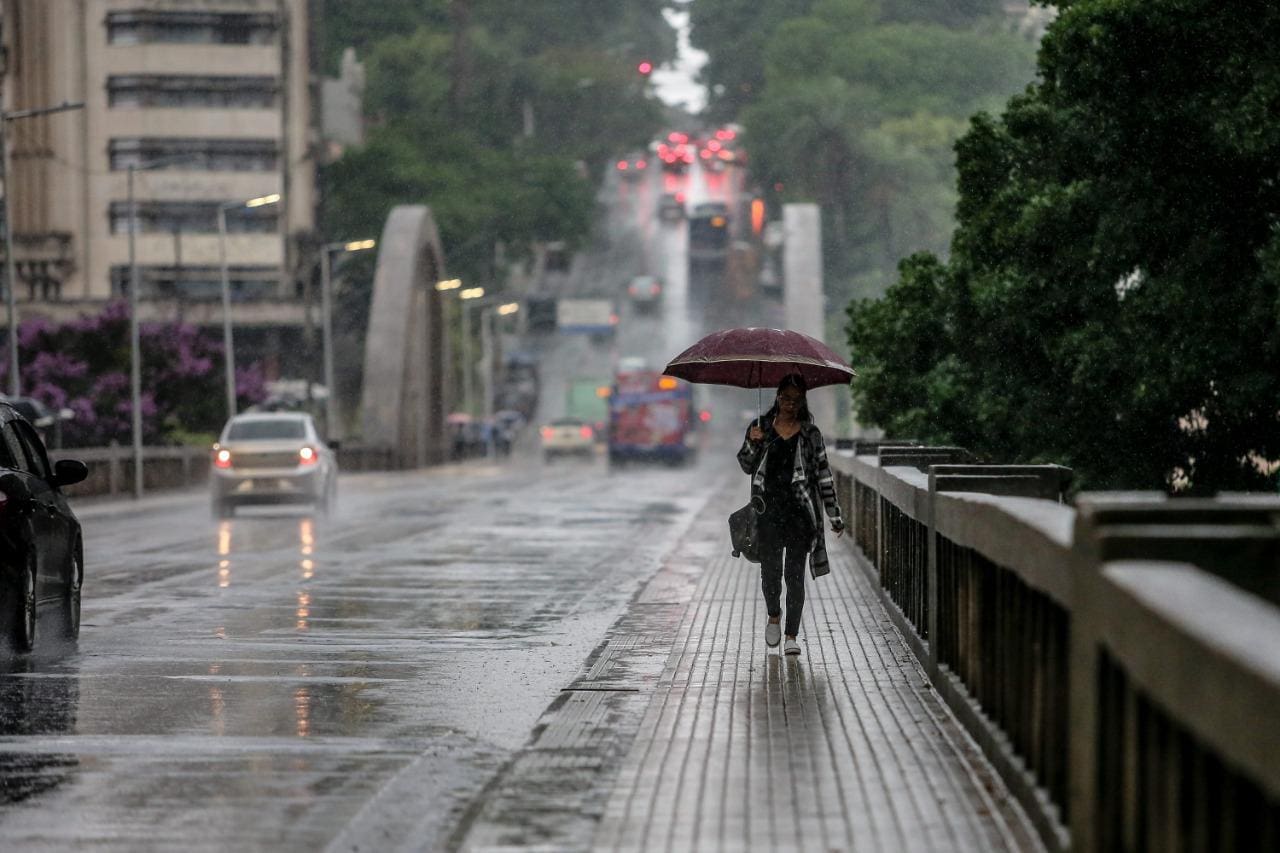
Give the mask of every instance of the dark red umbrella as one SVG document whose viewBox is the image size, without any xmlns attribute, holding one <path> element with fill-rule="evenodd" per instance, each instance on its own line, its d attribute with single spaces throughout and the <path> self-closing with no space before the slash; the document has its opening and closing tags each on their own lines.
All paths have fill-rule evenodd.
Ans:
<svg viewBox="0 0 1280 853">
<path fill-rule="evenodd" d="M 747 388 L 775 387 L 787 374 L 801 374 L 809 388 L 848 383 L 856 374 L 852 367 L 822 342 L 801 333 L 789 330 L 749 327 L 729 329 L 709 334 L 670 361 L 663 372 L 692 383 L 725 385 Z"/>
</svg>

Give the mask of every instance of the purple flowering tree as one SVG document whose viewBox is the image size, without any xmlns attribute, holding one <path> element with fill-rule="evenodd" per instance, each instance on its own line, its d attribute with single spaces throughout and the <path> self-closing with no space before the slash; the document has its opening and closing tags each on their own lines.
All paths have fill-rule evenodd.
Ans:
<svg viewBox="0 0 1280 853">
<path fill-rule="evenodd" d="M 114 441 L 125 443 L 131 441 L 132 418 L 130 384 L 129 312 L 127 302 L 111 302 L 100 314 L 57 325 L 39 317 L 22 322 L 19 329 L 20 359 L 25 392 L 55 410 L 70 408 L 76 417 L 62 426 L 63 442 L 69 446 L 102 446 Z M 150 444 L 165 443 L 177 432 L 216 432 L 225 420 L 222 345 L 217 336 L 185 323 L 145 323 L 140 326 L 143 441 Z M 238 408 L 260 402 L 267 395 L 260 365 L 237 369 Z M 7 380 L 8 363 L 0 359 L 0 384 Z"/>
</svg>

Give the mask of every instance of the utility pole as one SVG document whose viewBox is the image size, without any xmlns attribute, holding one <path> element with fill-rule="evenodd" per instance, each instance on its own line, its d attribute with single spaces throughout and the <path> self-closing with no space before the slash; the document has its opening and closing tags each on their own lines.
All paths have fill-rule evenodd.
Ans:
<svg viewBox="0 0 1280 853">
<path fill-rule="evenodd" d="M 8 112 L 0 108 L 0 182 L 3 186 L 3 238 L 6 257 L 5 268 L 5 281 L 7 324 L 9 343 L 9 394 L 14 397 L 21 396 L 17 327 L 18 321 L 15 302 L 16 268 L 13 245 L 12 214 L 13 210 L 8 147 L 8 121 L 27 118 L 83 108 L 83 102 L 64 102 L 57 106 Z"/>
</svg>

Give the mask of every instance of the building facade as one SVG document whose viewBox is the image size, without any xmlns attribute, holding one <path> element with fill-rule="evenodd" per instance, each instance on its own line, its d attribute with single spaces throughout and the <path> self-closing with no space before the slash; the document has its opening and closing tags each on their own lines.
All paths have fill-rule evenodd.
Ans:
<svg viewBox="0 0 1280 853">
<path fill-rule="evenodd" d="M 16 296 L 21 316 L 73 317 L 129 293 L 129 229 L 135 238 L 142 317 L 221 323 L 219 208 L 225 210 L 225 244 L 235 323 L 266 329 L 304 325 L 314 259 L 316 123 L 312 105 L 309 0 L 3 0 L 3 103 L 6 113 L 82 101 L 83 109 L 7 122 L 10 156 L 8 207 L 12 216 L 17 274 Z M 280 202 L 248 208 L 243 201 L 279 193 Z M 130 166 L 134 170 L 134 209 L 130 210 L 128 188 Z"/>
</svg>

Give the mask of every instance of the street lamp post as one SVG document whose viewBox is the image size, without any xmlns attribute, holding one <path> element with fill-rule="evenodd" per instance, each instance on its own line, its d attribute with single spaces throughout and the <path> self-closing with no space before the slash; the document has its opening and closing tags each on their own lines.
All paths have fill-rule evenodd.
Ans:
<svg viewBox="0 0 1280 853">
<path fill-rule="evenodd" d="M 474 368 L 471 343 L 471 332 L 470 315 L 468 310 L 471 300 L 482 298 L 486 291 L 481 287 L 474 287 L 461 290 L 458 297 L 462 300 L 462 319 L 463 331 L 462 336 L 463 358 L 464 410 L 469 414 L 474 414 L 473 407 L 473 400 Z"/>
<path fill-rule="evenodd" d="M 127 179 L 128 240 L 130 326 L 130 361 L 133 459 L 135 500 L 143 494 L 143 460 L 141 411 L 140 340 L 138 305 L 139 278 L 136 257 L 135 234 L 137 226 L 137 214 L 134 190 L 135 180 L 135 165 L 128 166 Z"/>
<path fill-rule="evenodd" d="M 134 481 L 133 492 L 135 499 L 141 497 L 144 489 L 143 476 L 143 446 L 142 442 L 139 307 L 139 277 L 136 255 L 135 237 L 137 229 L 137 213 L 135 191 L 135 172 L 191 160 L 191 155 L 181 155 L 135 164 L 128 164 L 127 171 L 128 250 L 129 277 L 128 294 L 130 309 L 130 360 L 132 427 L 131 431 L 133 455 Z"/>
<path fill-rule="evenodd" d="M 494 415 L 494 366 L 493 313 L 506 317 L 519 311 L 519 302 L 486 305 L 482 308 L 481 319 L 481 339 L 484 385 L 482 407 L 484 418 L 491 422 Z M 494 439 L 492 422 L 487 447 L 487 455 L 494 456 Z"/>
<path fill-rule="evenodd" d="M 83 102 L 64 102 L 57 106 L 8 112 L 0 108 L 0 183 L 3 187 L 3 239 L 6 258 L 5 265 L 5 280 L 7 324 L 9 343 L 9 394 L 14 397 L 21 396 L 17 327 L 17 316 L 15 299 L 16 267 L 13 248 L 12 217 L 12 187 L 9 177 L 10 170 L 8 160 L 7 127 L 10 120 L 34 117 L 83 108 Z"/>
<path fill-rule="evenodd" d="M 231 313 L 230 289 L 226 249 L 226 211 L 242 207 L 254 208 L 280 202 L 281 196 L 278 192 L 244 201 L 228 202 L 219 205 L 217 213 L 219 240 L 219 251 L 222 307 L 223 315 L 224 361 L 228 416 L 229 420 L 237 414 L 235 369 Z"/>
<path fill-rule="evenodd" d="M 321 258 L 322 281 L 321 285 L 322 339 L 324 380 L 327 390 L 325 416 L 327 437 L 330 441 L 340 438 L 335 389 L 333 348 L 331 278 L 332 254 L 339 252 L 353 252 L 371 249 L 376 246 L 376 240 L 366 240 L 330 243 L 323 248 Z"/>
</svg>

